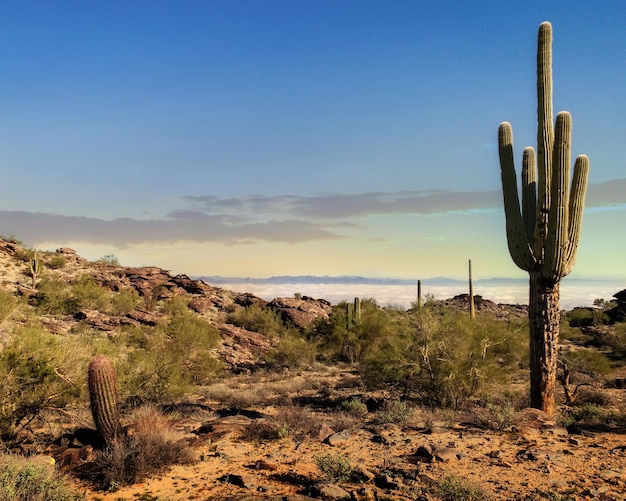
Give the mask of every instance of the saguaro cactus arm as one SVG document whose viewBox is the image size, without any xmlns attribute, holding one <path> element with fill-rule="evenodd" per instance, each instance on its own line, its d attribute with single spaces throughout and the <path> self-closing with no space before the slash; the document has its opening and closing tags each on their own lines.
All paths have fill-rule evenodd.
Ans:
<svg viewBox="0 0 626 501">
<path fill-rule="evenodd" d="M 576 258 L 581 231 L 585 196 L 589 171 L 589 158 L 585 155 L 579 155 L 576 160 L 569 199 L 569 239 L 567 243 L 567 249 L 564 256 L 566 262 L 563 268 L 563 276 L 567 275 L 571 272 Z"/>
<path fill-rule="evenodd" d="M 505 214 L 506 218 L 506 228 L 507 240 L 511 256 L 516 265 L 522 269 L 529 271 L 535 266 L 536 262 L 530 245 L 520 207 L 517 183 L 517 177 L 514 166 L 513 147 L 513 134 L 511 126 L 508 122 L 503 122 L 499 128 L 498 138 Z"/>
</svg>

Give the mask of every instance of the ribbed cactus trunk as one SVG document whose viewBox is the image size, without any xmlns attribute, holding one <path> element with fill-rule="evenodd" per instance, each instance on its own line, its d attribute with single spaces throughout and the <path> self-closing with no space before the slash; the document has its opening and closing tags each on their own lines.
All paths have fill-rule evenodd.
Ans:
<svg viewBox="0 0 626 501">
<path fill-rule="evenodd" d="M 562 278 L 570 273 L 573 267 L 579 242 L 589 165 L 588 157 L 582 155 L 577 158 L 570 187 L 570 157 L 572 122 L 569 112 L 560 112 L 553 125 L 552 88 L 552 28 L 550 23 L 542 23 L 539 28 L 537 59 L 538 130 L 537 135 L 537 155 L 532 147 L 525 148 L 522 161 L 521 200 L 518 194 L 517 179 L 514 165 L 512 128 L 506 121 L 500 125 L 498 137 L 508 245 L 511 256 L 516 265 L 529 273 L 529 318 L 530 342 L 531 406 L 553 415 L 556 382 L 557 350 L 560 327 L 559 285 Z"/>
<path fill-rule="evenodd" d="M 560 331 L 560 311 L 559 282 L 552 284 L 542 281 L 540 273 L 530 271 L 529 298 L 530 359 L 531 395 L 531 406 L 542 410 L 550 415 L 554 414 L 554 408 L 558 349 L 558 342 Z"/>
<path fill-rule="evenodd" d="M 106 444 L 110 446 L 119 434 L 121 430 L 118 398 L 117 381 L 114 368 L 110 360 L 105 355 L 98 355 L 91 360 L 88 369 L 88 384 L 92 414 L 97 429 Z"/>
</svg>

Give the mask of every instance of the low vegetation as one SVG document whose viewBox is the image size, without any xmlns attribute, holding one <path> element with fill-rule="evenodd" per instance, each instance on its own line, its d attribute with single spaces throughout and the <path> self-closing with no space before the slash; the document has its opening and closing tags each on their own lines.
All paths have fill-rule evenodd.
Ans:
<svg viewBox="0 0 626 501">
<path fill-rule="evenodd" d="M 88 418 L 76 418 L 89 409 L 86 383 L 87 365 L 95 355 L 106 355 L 116 369 L 124 432 L 105 447 L 94 441 L 95 453 L 88 474 L 79 469 L 74 473 L 99 488 L 114 489 L 164 471 L 169 465 L 197 461 L 195 450 L 172 425 L 178 416 L 164 411 L 191 405 L 207 412 L 206 402 L 210 402 L 213 420 L 219 410 L 237 413 L 272 408 L 243 429 L 241 438 L 259 444 L 283 440 L 298 443 L 318 439 L 323 426 L 335 433 L 369 427 L 408 427 L 428 429 L 454 422 L 462 412 L 479 430 L 510 431 L 517 412 L 527 406 L 528 322 L 512 310 L 503 314 L 480 310 L 473 320 L 465 309 L 430 300 L 409 310 L 379 306 L 373 298 L 360 301 L 358 318 L 350 302 L 334 305 L 327 319 L 320 318 L 309 328 L 299 328 L 284 320 L 278 311 L 258 303 L 240 307 L 227 297 L 221 310 L 202 315 L 192 307 L 189 294 L 175 293 L 163 286 L 142 289 L 125 283 L 105 285 L 93 270 L 118 264 L 107 255 L 97 264 L 79 265 L 63 254 L 38 252 L 43 264 L 35 289 L 29 285 L 28 262 L 34 254 L 28 249 L 19 247 L 11 259 L 23 272 L 24 291 L 19 294 L 6 285 L 0 289 L 0 435 L 5 449 L 21 447 L 26 441 L 42 452 L 63 434 L 94 425 Z M 594 308 L 577 308 L 562 316 L 564 343 L 560 356 L 559 381 L 563 389 L 558 423 L 570 427 L 600 426 L 626 429 L 626 408 L 605 395 L 610 378 L 626 364 L 626 325 L 609 314 L 617 305 L 600 300 Z M 61 476 L 48 464 L 6 454 L 0 458 L 0 492 L 12 493 L 7 499 L 76 499 Z M 226 323 L 257 333 L 267 342 L 267 349 L 258 351 L 252 368 L 234 378 L 219 351 L 221 337 L 217 327 Z M 354 475 L 356 464 L 342 454 L 315 455 L 314 462 L 324 478 L 339 483 L 359 481 Z M 485 491 L 456 477 L 444 477 L 430 490 L 442 499 L 487 499 Z M 332 381 L 314 377 L 319 372 L 332 375 Z M 58 416 L 54 427 L 48 421 L 52 415 Z"/>
</svg>

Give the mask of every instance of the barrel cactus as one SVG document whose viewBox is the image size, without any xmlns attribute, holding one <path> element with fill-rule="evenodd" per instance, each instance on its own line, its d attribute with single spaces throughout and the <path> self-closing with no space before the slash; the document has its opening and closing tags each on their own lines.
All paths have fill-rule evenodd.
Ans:
<svg viewBox="0 0 626 501">
<path fill-rule="evenodd" d="M 570 186 L 571 142 L 572 120 L 568 112 L 560 112 L 556 118 L 556 127 L 553 123 L 552 90 L 552 25 L 546 21 L 539 26 L 537 60 L 537 82 L 538 110 L 537 153 L 531 146 L 524 150 L 522 161 L 521 186 L 521 202 L 519 198 L 513 153 L 513 136 L 511 124 L 504 122 L 499 126 L 498 139 L 508 246 L 512 259 L 517 266 L 529 273 L 529 303 L 531 406 L 553 415 L 557 362 L 557 347 L 560 329 L 559 281 L 573 269 L 579 243 L 589 167 L 589 159 L 583 154 L 576 159 L 573 176 Z"/>
<path fill-rule="evenodd" d="M 91 409 L 96 428 L 103 439 L 106 445 L 111 445 L 119 435 L 121 430 L 119 405 L 116 374 L 113 366 L 110 360 L 104 355 L 98 355 L 90 361 L 88 369 L 88 384 Z"/>
</svg>

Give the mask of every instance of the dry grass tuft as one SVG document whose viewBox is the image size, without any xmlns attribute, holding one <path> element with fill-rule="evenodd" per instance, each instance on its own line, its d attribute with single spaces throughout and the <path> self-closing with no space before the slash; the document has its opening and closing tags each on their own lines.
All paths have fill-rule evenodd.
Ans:
<svg viewBox="0 0 626 501">
<path fill-rule="evenodd" d="M 195 454 L 186 442 L 180 440 L 171 428 L 168 418 L 154 406 L 148 404 L 138 409 L 135 414 L 135 420 L 127 435 L 118 438 L 98 459 L 98 464 L 104 477 L 104 484 L 112 490 L 119 486 L 136 483 L 175 464 L 188 464 L 195 461 Z"/>
</svg>

